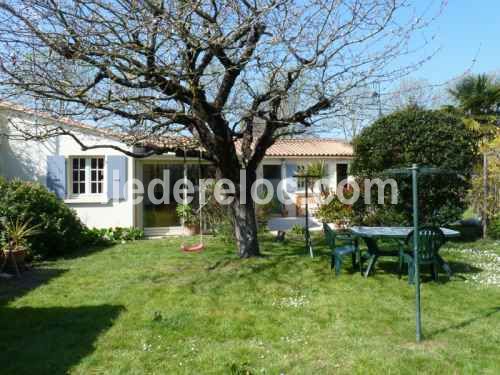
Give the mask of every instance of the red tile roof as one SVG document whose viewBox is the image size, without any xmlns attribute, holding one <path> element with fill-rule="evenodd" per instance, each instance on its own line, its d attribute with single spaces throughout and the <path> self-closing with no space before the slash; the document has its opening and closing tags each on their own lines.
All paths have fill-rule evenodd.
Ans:
<svg viewBox="0 0 500 375">
<path fill-rule="evenodd" d="M 353 148 L 351 144 L 339 140 L 331 139 L 322 139 L 309 138 L 305 139 L 280 139 L 266 151 L 266 156 L 271 157 L 279 157 L 292 156 L 303 157 L 307 156 L 320 157 L 345 156 L 353 157 Z"/>
</svg>

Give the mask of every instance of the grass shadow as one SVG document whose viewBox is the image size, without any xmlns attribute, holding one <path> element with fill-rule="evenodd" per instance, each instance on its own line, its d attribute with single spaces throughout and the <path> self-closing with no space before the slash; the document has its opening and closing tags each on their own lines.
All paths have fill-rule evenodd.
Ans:
<svg viewBox="0 0 500 375">
<path fill-rule="evenodd" d="M 458 274 L 477 273 L 483 271 L 483 269 L 465 262 L 455 261 L 448 261 L 448 263 L 454 274 Z"/>
<path fill-rule="evenodd" d="M 0 282 L 0 306 L 5 305 L 14 300 L 26 294 L 40 286 L 61 275 L 66 272 L 66 270 L 57 268 L 40 268 L 34 267 L 22 273 L 20 278 L 13 277 L 9 279 L 2 279 Z"/>
<path fill-rule="evenodd" d="M 457 277 L 464 278 L 460 275 L 471 273 L 478 273 L 482 271 L 482 269 L 464 262 L 454 261 L 447 261 L 453 273 L 452 278 Z M 393 261 L 387 260 L 378 260 L 375 267 L 375 272 L 383 272 L 387 274 L 393 274 L 397 276 L 399 273 L 399 268 L 397 258 Z M 434 281 L 431 275 L 431 271 L 430 266 L 424 265 L 426 266 L 421 266 L 421 278 L 422 282 Z M 450 279 L 444 272 L 444 270 L 440 269 L 438 282 L 442 283 L 446 283 L 450 281 Z M 407 264 L 403 265 L 402 278 L 408 278 Z"/>
<path fill-rule="evenodd" d="M 48 259 L 51 260 L 64 259 L 69 260 L 77 258 L 81 258 L 89 256 L 103 251 L 111 248 L 117 245 L 116 243 L 110 243 L 108 244 L 88 246 L 87 246 L 77 250 L 74 252 L 67 254 L 64 255 L 64 256 L 52 259 Z"/>
<path fill-rule="evenodd" d="M 60 307 L 38 308 L 27 307 L 17 308 L 0 307 L 0 330 L 2 337 L 0 341 L 0 361 L 3 374 L 58 374 L 69 373 L 71 368 L 77 364 L 85 357 L 94 351 L 94 341 L 104 331 L 110 328 L 113 322 L 123 310 L 123 306 L 107 305 L 98 306 Z"/>
<path fill-rule="evenodd" d="M 456 324 L 454 324 L 444 328 L 436 330 L 428 335 L 428 338 L 432 338 L 440 334 L 448 331 L 461 329 L 481 320 L 486 319 L 496 314 L 500 313 L 500 305 L 495 307 L 491 308 L 487 311 L 475 317 L 468 319 Z"/>
<path fill-rule="evenodd" d="M 297 238 L 285 239 L 285 241 L 277 242 L 272 236 L 264 236 L 260 240 L 262 255 L 261 257 L 248 260 L 242 260 L 234 256 L 226 254 L 215 262 L 210 262 L 205 268 L 208 274 L 201 274 L 191 282 L 191 286 L 195 286 L 200 283 L 215 282 L 225 285 L 243 277 L 259 278 L 262 277 L 270 281 L 288 283 L 290 274 L 297 265 L 297 263 L 320 262 L 324 263 L 323 276 L 326 278 L 331 276 L 330 267 L 330 251 L 327 247 L 322 238 L 313 237 L 314 258 L 312 260 L 309 253 L 305 248 L 305 243 L 303 239 Z M 350 263 L 346 268 L 351 273 L 356 273 L 357 269 L 351 270 Z M 312 271 L 317 271 L 318 267 L 312 267 Z M 241 262 L 247 263 L 242 266 Z"/>
<path fill-rule="evenodd" d="M 266 261 L 266 264 L 271 267 L 287 259 L 304 256 L 305 257 L 309 257 L 309 252 L 306 252 L 304 240 L 293 238 L 278 242 L 272 236 L 264 236 L 258 240 L 261 250 L 261 255 L 258 259 Z M 231 252 L 224 251 L 218 254 L 218 258 L 214 263 L 210 262 L 206 268 L 209 271 L 213 271 L 224 267 L 236 262 L 237 263 L 243 261 Z M 321 249 L 314 247 L 316 257 L 319 256 L 325 255 L 321 245 Z M 255 269 L 260 268 L 253 265 L 251 266 Z"/>
</svg>

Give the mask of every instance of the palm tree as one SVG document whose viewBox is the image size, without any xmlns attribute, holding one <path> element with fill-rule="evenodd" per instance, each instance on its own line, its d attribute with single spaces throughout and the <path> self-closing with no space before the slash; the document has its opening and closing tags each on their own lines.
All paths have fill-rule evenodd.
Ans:
<svg viewBox="0 0 500 375">
<path fill-rule="evenodd" d="M 447 90 L 458 103 L 461 110 L 466 114 L 470 116 L 500 116 L 500 82 L 496 81 L 492 77 L 485 74 L 480 74 L 476 76 L 468 76 L 459 81 L 454 88 Z"/>
<path fill-rule="evenodd" d="M 496 137 L 500 136 L 500 82 L 489 75 L 484 74 L 480 74 L 476 76 L 468 76 L 459 81 L 454 88 L 447 90 L 458 103 L 458 108 L 451 106 L 448 109 L 452 111 L 458 111 L 462 113 L 464 118 L 463 121 L 468 128 L 476 132 L 480 146 L 482 147 Z"/>
</svg>

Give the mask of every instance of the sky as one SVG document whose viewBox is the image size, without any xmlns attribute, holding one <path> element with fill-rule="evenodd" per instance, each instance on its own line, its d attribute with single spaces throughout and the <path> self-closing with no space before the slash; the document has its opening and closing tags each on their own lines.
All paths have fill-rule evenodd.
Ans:
<svg viewBox="0 0 500 375">
<path fill-rule="evenodd" d="M 500 80 L 500 0 L 449 0 L 440 13 L 441 0 L 412 0 L 411 4 L 418 15 L 424 14 L 426 19 L 438 15 L 428 27 L 415 33 L 409 45 L 410 49 L 418 49 L 415 53 L 400 57 L 394 64 L 409 67 L 432 55 L 428 61 L 407 76 L 384 83 L 380 86 L 381 99 L 379 105 L 374 101 L 372 106 L 360 111 L 354 115 L 360 127 L 368 126 L 378 115 L 378 105 L 383 116 L 406 104 L 410 96 L 414 95 L 422 99 L 419 104 L 429 108 L 437 108 L 454 102 L 447 92 L 463 75 L 483 73 L 496 74 Z M 350 139 L 353 134 L 340 129 L 328 129 L 334 137 Z M 424 42 L 428 42 L 425 48 L 420 48 Z"/>
<path fill-rule="evenodd" d="M 472 73 L 485 73 L 500 72 L 500 0 L 449 0 L 444 12 L 433 23 L 427 33 L 435 35 L 433 46 L 439 48 L 438 53 L 420 69 L 412 74 L 413 78 L 425 79 L 434 84 L 443 83 L 459 76 L 471 69 Z M 427 0 L 417 0 L 418 2 L 427 3 Z"/>
</svg>

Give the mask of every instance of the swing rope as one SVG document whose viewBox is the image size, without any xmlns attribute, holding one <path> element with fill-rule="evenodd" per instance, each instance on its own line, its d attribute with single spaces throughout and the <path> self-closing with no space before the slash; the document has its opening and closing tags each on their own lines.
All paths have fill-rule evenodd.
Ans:
<svg viewBox="0 0 500 375">
<path fill-rule="evenodd" d="M 181 246 L 181 250 L 184 252 L 200 252 L 204 250 L 203 231 L 203 218 L 201 200 L 201 188 L 200 184 L 201 178 L 201 156 L 202 152 L 201 147 L 199 151 L 198 162 L 198 202 L 199 206 L 198 210 L 199 220 L 200 242 L 197 244 L 190 246 L 183 244 Z M 184 148 L 184 168 L 185 174 L 184 178 L 186 179 L 186 151 Z M 186 236 L 185 232 L 183 236 Z"/>
</svg>

